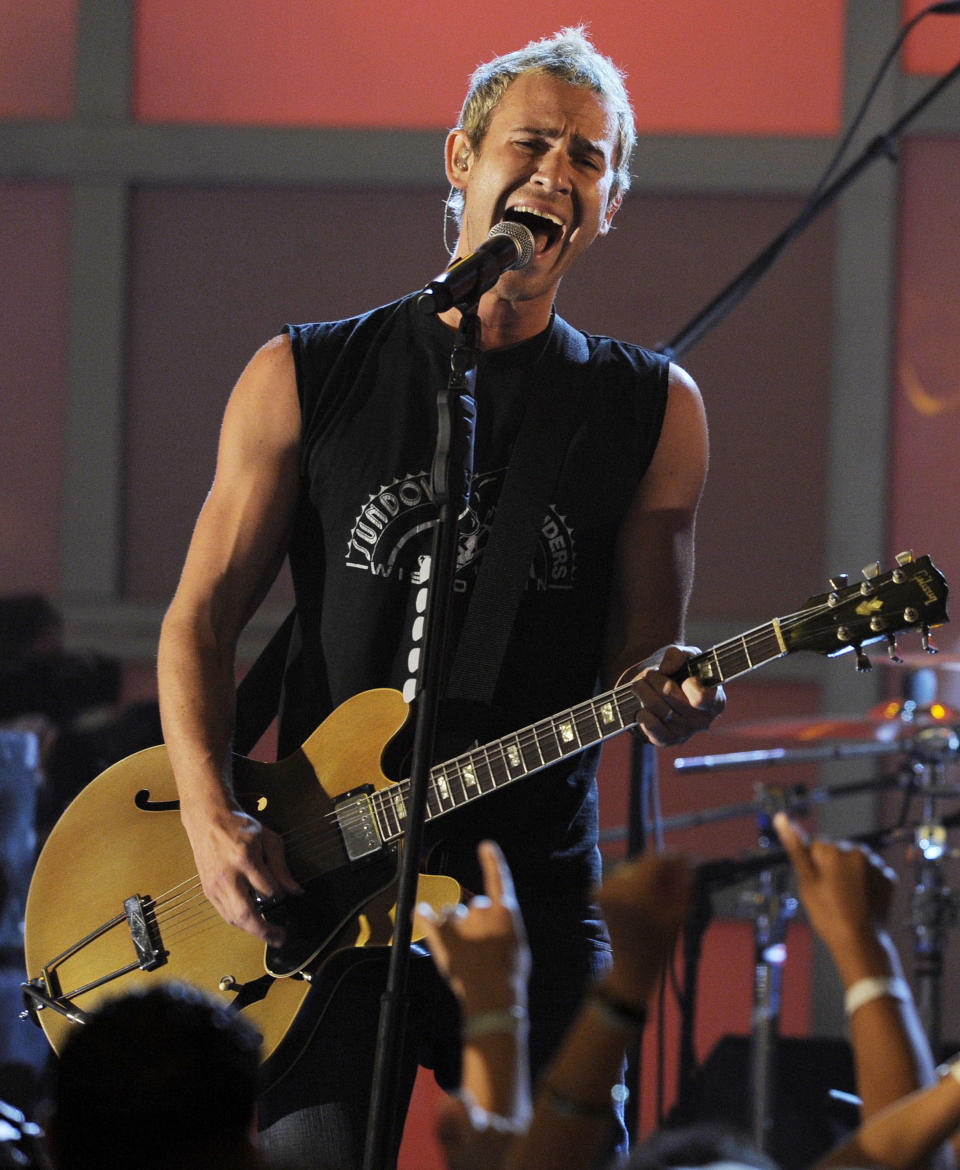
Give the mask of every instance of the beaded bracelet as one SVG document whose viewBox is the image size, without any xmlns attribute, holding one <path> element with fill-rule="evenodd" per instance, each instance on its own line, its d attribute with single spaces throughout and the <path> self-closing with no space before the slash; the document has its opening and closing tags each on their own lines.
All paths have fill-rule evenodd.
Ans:
<svg viewBox="0 0 960 1170">
<path fill-rule="evenodd" d="M 909 986 L 902 977 L 866 977 L 855 982 L 845 993 L 844 1004 L 846 1015 L 851 1016 L 861 1007 L 879 998 L 888 997 L 907 1003 L 911 1001 L 912 997 Z"/>
<path fill-rule="evenodd" d="M 491 1010 L 477 1013 L 468 1017 L 463 1023 L 461 1032 L 463 1041 L 468 1042 L 484 1035 L 513 1032 L 528 1019 L 527 1009 L 517 1003 L 507 1009 Z"/>
</svg>

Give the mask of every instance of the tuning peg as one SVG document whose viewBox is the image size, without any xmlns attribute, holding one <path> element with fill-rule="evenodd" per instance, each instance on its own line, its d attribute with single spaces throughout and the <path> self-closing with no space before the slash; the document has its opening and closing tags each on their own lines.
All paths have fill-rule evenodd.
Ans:
<svg viewBox="0 0 960 1170">
<path fill-rule="evenodd" d="M 832 589 L 837 590 L 845 588 L 848 583 L 848 574 L 843 573 L 829 579 L 829 583 Z"/>
<path fill-rule="evenodd" d="M 911 563 L 914 559 L 914 555 L 912 550 L 904 550 L 895 555 L 895 559 L 897 564 L 901 566 Z"/>
<path fill-rule="evenodd" d="M 864 567 L 862 570 L 862 574 L 866 581 L 870 581 L 880 575 L 880 565 L 878 560 L 872 564 Z"/>
<path fill-rule="evenodd" d="M 929 654 L 938 654 L 938 649 L 930 641 L 930 627 L 924 624 L 921 628 L 921 646 L 924 651 Z"/>
<path fill-rule="evenodd" d="M 864 652 L 859 644 L 854 647 L 856 655 L 856 666 L 857 672 L 866 672 L 872 670 L 872 664 L 869 658 Z"/>
<path fill-rule="evenodd" d="M 887 651 L 889 660 L 894 663 L 902 663 L 903 660 L 899 653 L 898 645 L 895 636 L 891 634 L 886 637 L 887 643 Z"/>
</svg>

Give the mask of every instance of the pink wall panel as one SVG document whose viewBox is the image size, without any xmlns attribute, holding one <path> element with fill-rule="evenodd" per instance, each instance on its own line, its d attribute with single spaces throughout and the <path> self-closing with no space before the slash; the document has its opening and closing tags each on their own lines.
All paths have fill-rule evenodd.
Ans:
<svg viewBox="0 0 960 1170">
<path fill-rule="evenodd" d="M 0 588 L 3 592 L 32 591 L 56 593 L 59 582 L 59 514 L 61 499 L 69 191 L 55 185 L 0 183 L 0 248 L 4 275 L 0 287 L 0 385 L 2 389 L 2 424 L 0 428 Z"/>
<path fill-rule="evenodd" d="M 450 126 L 457 116 L 467 77 L 478 62 L 583 19 L 583 5 L 545 0 L 495 7 L 484 15 L 483 32 L 463 36 L 447 5 L 435 0 L 404 6 L 385 6 L 362 0 L 317 6 L 313 0 L 250 0 L 241 19 L 230 0 L 139 0 L 137 7 L 135 112 L 144 121 L 429 128 Z M 647 133 L 833 134 L 839 126 L 843 63 L 843 0 L 814 0 L 786 7 L 776 0 L 689 0 L 665 5 L 659 0 L 600 0 L 590 7 L 590 29 L 597 45 L 627 71 L 640 126 Z"/>
<path fill-rule="evenodd" d="M 21 0 L 0 0 L 0 29 L 4 30 L 0 42 L 0 118 L 67 118 L 72 113 L 74 96 L 74 64 L 77 0 L 45 0 L 41 3 L 24 4 Z"/>
<path fill-rule="evenodd" d="M 960 252 L 960 139 L 912 139 L 903 152 L 898 282 L 900 299 L 896 340 L 889 507 L 890 551 L 906 548 L 929 553 L 952 585 L 952 622 L 934 632 L 941 655 L 924 661 L 935 670 L 936 697 L 954 708 L 960 708 L 960 674 L 955 667 L 960 646 L 957 597 L 960 586 L 960 481 Z M 916 863 L 907 847 L 886 854 L 901 878 L 901 891 L 891 919 L 900 926 L 894 935 L 909 971 L 915 940 L 910 929 L 910 893 L 917 880 Z M 960 994 L 955 979 L 946 979 L 943 989 L 944 1042 L 949 1044 L 957 1035 L 956 1021 L 960 1018 Z M 888 801 L 889 824 L 900 812 Z M 947 950 L 955 956 L 955 938 Z"/>
<path fill-rule="evenodd" d="M 919 139 L 909 141 L 904 152 L 899 271 L 900 302 L 896 354 L 896 375 L 891 446 L 890 551 L 912 546 L 917 553 L 929 552 L 955 588 L 960 584 L 960 375 L 960 254 L 960 140 Z M 960 649 L 960 629 L 948 624 L 936 639 L 942 649 Z"/>
<path fill-rule="evenodd" d="M 132 214 L 132 269 L 126 453 L 125 589 L 134 599 L 168 601 L 173 592 L 192 527 L 212 478 L 217 434 L 227 394 L 255 349 L 287 323 L 356 314 L 420 286 L 445 265 L 441 234 L 442 191 L 367 190 L 146 188 L 135 192 Z M 161 434 L 164 458 L 156 458 Z M 405 225 L 400 239 L 396 224 Z"/>
<path fill-rule="evenodd" d="M 922 74 L 934 74 L 945 73 L 960 61 L 960 14 L 935 14 L 924 18 L 909 35 L 903 50 L 903 66 L 907 72 Z M 914 16 L 929 5 L 930 0 L 904 0 L 904 21 Z"/>
</svg>

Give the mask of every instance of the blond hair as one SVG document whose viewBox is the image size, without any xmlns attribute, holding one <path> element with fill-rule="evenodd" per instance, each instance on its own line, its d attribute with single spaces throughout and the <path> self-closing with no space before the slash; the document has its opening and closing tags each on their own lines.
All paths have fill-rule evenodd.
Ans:
<svg viewBox="0 0 960 1170">
<path fill-rule="evenodd" d="M 583 25 L 562 29 L 552 37 L 532 41 L 522 49 L 492 59 L 475 70 L 461 111 L 457 128 L 466 134 L 474 151 L 479 152 L 495 109 L 509 85 L 524 73 L 542 72 L 572 85 L 595 92 L 606 104 L 617 121 L 617 134 L 614 155 L 615 172 L 610 194 L 611 199 L 625 194 L 630 185 L 630 162 L 636 139 L 634 116 L 624 82 L 624 75 L 611 60 L 598 52 L 587 37 Z M 463 202 L 462 192 L 453 191 L 447 204 L 458 220 L 462 214 Z"/>
</svg>

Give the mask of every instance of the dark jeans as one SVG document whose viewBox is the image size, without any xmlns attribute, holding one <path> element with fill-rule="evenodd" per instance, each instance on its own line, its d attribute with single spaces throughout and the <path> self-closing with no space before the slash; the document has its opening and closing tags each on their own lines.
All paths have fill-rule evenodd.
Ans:
<svg viewBox="0 0 960 1170">
<path fill-rule="evenodd" d="M 260 1104 L 261 1149 L 269 1166 L 282 1170 L 358 1170 L 362 1167 L 381 999 L 386 979 L 386 961 L 375 960 L 363 963 L 343 977 L 304 1054 L 282 1080 L 264 1094 Z M 579 1004 L 585 984 L 609 966 L 609 948 L 602 943 L 548 930 L 543 938 L 527 924 L 535 960 L 530 985 L 530 1054 L 534 1078 L 552 1056 Z M 419 1064 L 433 1069 L 438 1083 L 448 1091 L 459 1083 L 459 1014 L 455 1000 L 427 956 L 411 955 L 408 996 L 409 1010 L 402 1037 L 399 1066 L 393 1081 L 400 1118 L 404 1117 Z M 616 1145 L 623 1147 L 625 1136 L 621 1116 Z M 308 1019 L 313 1008 L 309 996 L 301 1016 Z"/>
</svg>

